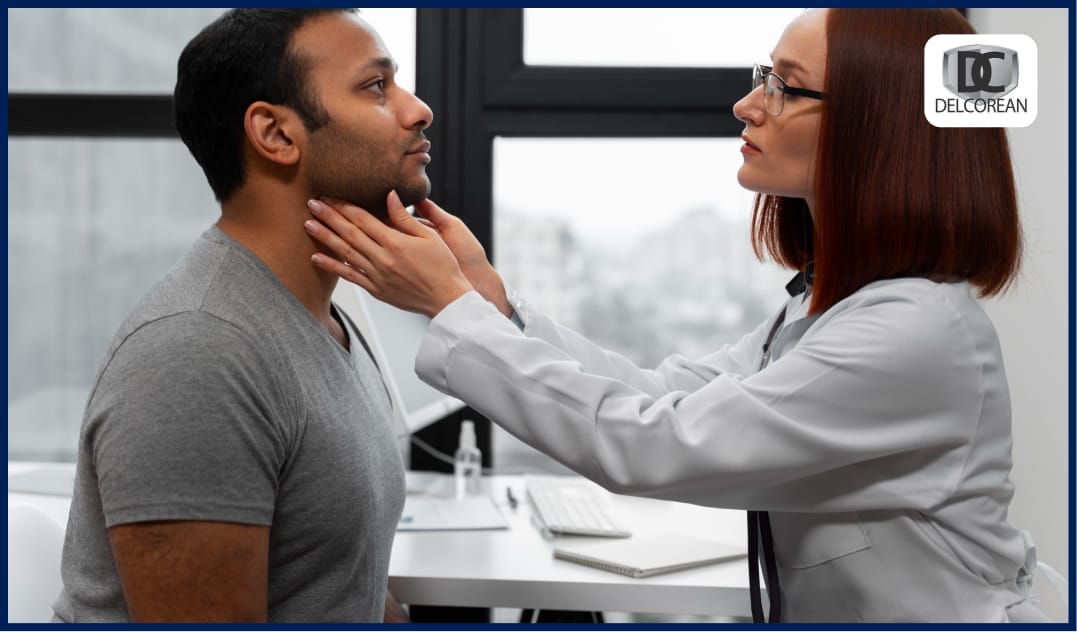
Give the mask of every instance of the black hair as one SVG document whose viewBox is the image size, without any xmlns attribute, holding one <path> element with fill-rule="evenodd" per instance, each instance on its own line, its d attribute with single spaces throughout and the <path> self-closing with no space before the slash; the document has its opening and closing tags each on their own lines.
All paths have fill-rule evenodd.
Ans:
<svg viewBox="0 0 1077 632">
<path fill-rule="evenodd" d="M 328 115 L 306 83 L 311 62 L 290 48 L 294 33 L 308 20 L 321 14 L 342 11 L 355 12 L 348 9 L 265 9 L 243 8 L 229 11 L 207 26 L 189 42 L 179 57 L 174 98 L 175 123 L 179 135 L 203 170 L 218 201 L 224 202 L 243 184 L 246 172 L 243 155 L 244 132 L 243 118 L 249 105 L 260 100 L 293 108 L 311 132 L 328 123 Z"/>
</svg>

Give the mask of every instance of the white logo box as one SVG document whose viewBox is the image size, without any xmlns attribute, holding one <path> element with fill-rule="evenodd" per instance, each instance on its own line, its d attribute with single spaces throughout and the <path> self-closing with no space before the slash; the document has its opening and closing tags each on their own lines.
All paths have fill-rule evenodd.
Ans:
<svg viewBox="0 0 1077 632">
<path fill-rule="evenodd" d="M 930 38 L 924 48 L 924 115 L 930 123 L 938 127 L 1026 127 L 1036 119 L 1038 105 L 1038 49 L 1033 39 L 1023 34 L 979 34 L 965 35 L 943 34 Z M 971 98 L 954 94 L 955 78 L 956 49 L 967 51 L 964 62 L 983 65 L 973 77 L 965 76 L 964 83 L 970 82 L 980 88 L 1004 89 L 1016 79 L 1016 86 L 996 99 L 990 97 L 984 98 L 989 92 L 973 90 L 967 93 Z M 978 51 L 989 53 L 978 60 Z M 1016 78 L 1010 76 L 1011 70 L 1016 71 Z M 959 71 L 968 69 L 960 66 Z"/>
</svg>

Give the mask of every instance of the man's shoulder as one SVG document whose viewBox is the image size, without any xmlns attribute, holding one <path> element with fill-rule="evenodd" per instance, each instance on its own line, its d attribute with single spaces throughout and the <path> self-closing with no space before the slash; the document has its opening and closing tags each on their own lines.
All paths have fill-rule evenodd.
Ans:
<svg viewBox="0 0 1077 632">
<path fill-rule="evenodd" d="M 128 345 L 153 346 L 155 351 L 163 351 L 169 348 L 178 353 L 185 355 L 197 349 L 217 349 L 216 355 L 237 351 L 246 348 L 256 348 L 255 337 L 242 326 L 211 311 L 194 309 L 169 312 L 155 318 L 148 318 L 132 323 L 129 331 L 123 339 L 118 341 L 118 346 Z"/>
<path fill-rule="evenodd" d="M 181 356 L 188 356 L 193 350 L 218 349 L 218 353 L 237 352 L 245 348 L 256 349 L 257 332 L 251 331 L 250 319 L 244 317 L 244 311 L 251 307 L 236 297 L 235 287 L 249 284 L 257 275 L 252 273 L 232 244 L 214 239 L 212 228 L 195 242 L 167 274 L 146 292 L 119 327 L 110 345 L 107 362 L 122 349 L 126 351 L 150 349 L 158 353 L 169 351 Z"/>
<path fill-rule="evenodd" d="M 191 314 L 199 313 L 206 322 L 221 321 L 244 330 L 244 313 L 253 309 L 248 299 L 252 286 L 257 295 L 259 287 L 267 285 L 264 273 L 233 243 L 223 238 L 219 230 L 212 228 L 204 233 L 175 264 L 170 271 L 146 292 L 125 320 L 116 337 L 122 339 L 151 323 L 161 326 L 175 322 L 180 323 L 199 318 Z"/>
<path fill-rule="evenodd" d="M 207 293 L 217 282 L 225 262 L 229 256 L 228 249 L 208 238 L 211 231 L 207 230 L 199 239 L 195 241 L 165 275 L 146 291 L 125 320 L 125 324 L 136 328 L 143 322 L 155 320 L 170 314 L 198 308 L 204 301 Z"/>
<path fill-rule="evenodd" d="M 267 356 L 266 351 L 255 338 L 235 325 L 208 312 L 194 310 L 173 313 L 131 324 L 129 329 L 117 335 L 103 361 L 94 390 L 105 385 L 113 385 L 106 388 L 174 388 L 181 382 L 190 386 L 214 381 L 223 383 L 245 376 L 258 376 L 257 381 L 272 385 L 277 383 L 276 362 Z"/>
</svg>

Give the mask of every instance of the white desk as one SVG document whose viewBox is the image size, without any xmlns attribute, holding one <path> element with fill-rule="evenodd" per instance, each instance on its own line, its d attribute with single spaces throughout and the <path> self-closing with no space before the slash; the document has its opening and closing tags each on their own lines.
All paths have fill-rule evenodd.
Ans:
<svg viewBox="0 0 1077 632">
<path fill-rule="evenodd" d="M 483 480 L 484 491 L 491 493 L 508 519 L 511 529 L 498 531 L 398 532 L 394 543 L 388 586 L 401 603 L 438 606 L 500 607 L 595 611 L 702 614 L 750 617 L 746 558 L 643 579 L 632 578 L 552 558 L 553 541 L 544 538 L 533 524 L 521 477 L 495 477 Z M 684 533 L 738 544 L 746 542 L 746 519 L 743 511 L 708 509 L 692 505 L 614 495 L 614 508 L 635 533 L 664 532 Z M 442 475 L 425 475 L 434 494 L 449 492 L 451 477 Z M 556 543 L 597 542 L 597 538 L 560 536 Z M 509 507 L 505 489 L 510 486 L 519 502 L 516 510 Z M 409 477 L 409 491 L 423 488 L 421 474 Z"/>
<path fill-rule="evenodd" d="M 11 492 L 9 486 L 8 504 L 30 504 L 38 507 L 62 527 L 66 528 L 70 504 L 70 495 L 42 494 Z M 55 486 L 65 478 L 71 481 L 72 487 L 74 478 L 74 464 L 39 463 L 23 462 L 9 462 L 8 466 L 9 476 L 36 471 L 42 471 L 50 476 L 47 482 L 51 486 Z"/>
<path fill-rule="evenodd" d="M 648 578 L 636 579 L 552 558 L 553 541 L 545 539 L 531 521 L 531 514 L 521 477 L 491 477 L 483 480 L 484 491 L 492 494 L 508 519 L 510 529 L 491 531 L 397 532 L 389 572 L 389 587 L 401 603 L 435 606 L 499 607 L 595 611 L 700 614 L 750 617 L 746 559 L 742 559 Z M 691 534 L 741 544 L 746 539 L 746 520 L 742 511 L 709 509 L 691 505 L 614 495 L 614 507 L 635 533 L 668 532 Z M 9 492 L 9 503 L 26 502 L 39 506 L 65 527 L 71 499 L 60 496 Z M 446 496 L 452 487 L 450 476 L 425 473 L 409 473 L 408 490 Z M 23 463 L 9 463 L 9 475 L 42 466 Z M 509 507 L 505 489 L 510 486 L 519 502 L 516 510 Z M 586 537 L 558 537 L 557 543 L 597 541 Z M 65 466 L 43 466 L 62 470 Z"/>
</svg>

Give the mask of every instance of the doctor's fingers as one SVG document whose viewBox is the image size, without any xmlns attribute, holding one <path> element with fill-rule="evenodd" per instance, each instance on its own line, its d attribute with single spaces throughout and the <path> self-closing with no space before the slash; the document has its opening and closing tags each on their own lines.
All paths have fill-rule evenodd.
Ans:
<svg viewBox="0 0 1077 632">
<path fill-rule="evenodd" d="M 323 196 L 318 199 L 308 200 L 308 207 L 311 213 L 326 225 L 347 241 L 352 242 L 351 236 L 355 230 L 359 231 L 375 243 L 386 246 L 400 231 L 379 219 L 364 209 L 360 207 L 342 200 Z"/>
<path fill-rule="evenodd" d="M 304 228 L 311 237 L 323 245 L 341 261 L 337 261 L 328 256 L 323 258 L 357 270 L 363 273 L 373 268 L 370 258 L 365 253 L 354 247 L 349 242 L 320 222 L 312 219 L 304 222 Z M 354 227 L 351 228 L 356 234 L 349 237 L 352 241 L 369 252 L 380 247 Z M 343 277 L 346 276 L 334 270 L 330 270 Z"/>
<path fill-rule="evenodd" d="M 396 233 L 396 231 L 388 227 L 361 208 L 342 203 L 338 206 L 319 200 L 309 200 L 307 205 L 311 213 L 321 225 L 343 240 L 343 244 L 327 244 L 339 255 L 347 259 L 342 249 L 346 245 L 360 251 L 362 255 L 370 259 L 380 246 L 387 242 L 377 236 L 378 230 Z"/>
<path fill-rule="evenodd" d="M 369 293 L 373 294 L 376 288 L 374 282 L 368 277 L 363 269 L 345 263 L 321 253 L 317 253 L 312 256 L 311 260 L 313 265 L 317 268 L 336 275 L 341 278 L 358 286 L 365 290 Z"/>
</svg>

